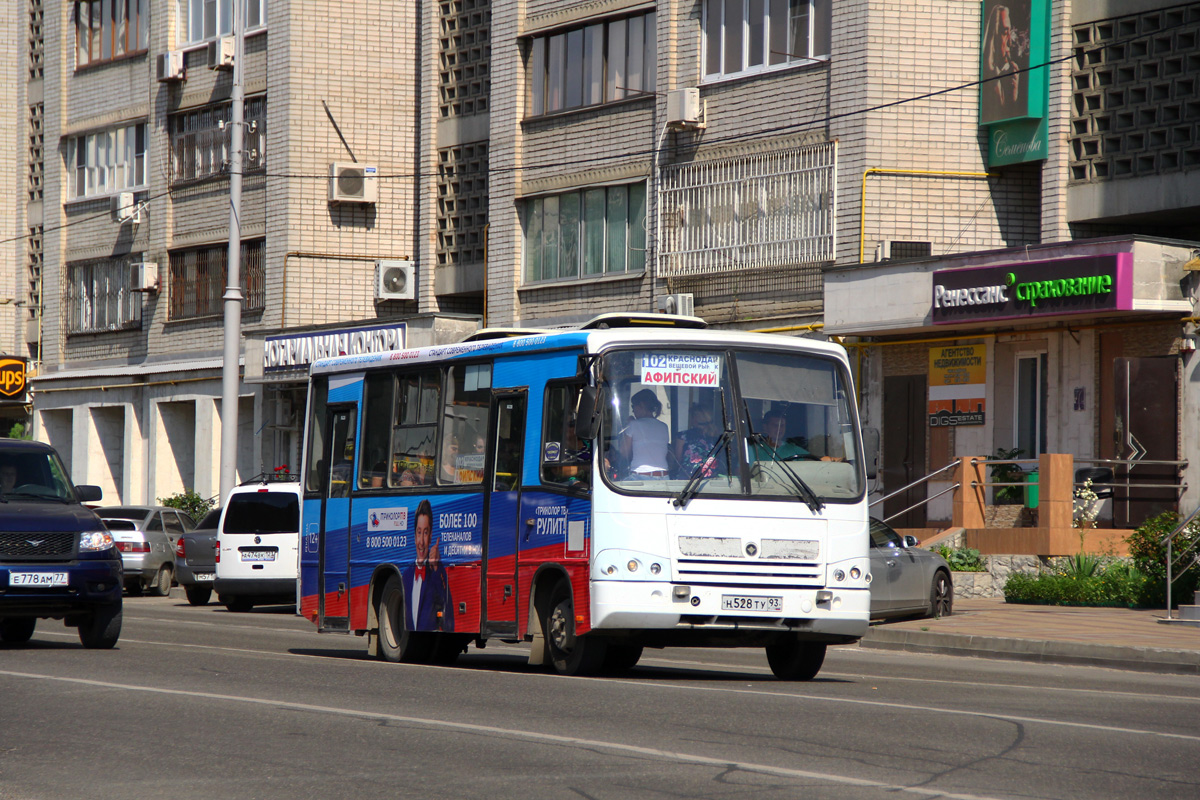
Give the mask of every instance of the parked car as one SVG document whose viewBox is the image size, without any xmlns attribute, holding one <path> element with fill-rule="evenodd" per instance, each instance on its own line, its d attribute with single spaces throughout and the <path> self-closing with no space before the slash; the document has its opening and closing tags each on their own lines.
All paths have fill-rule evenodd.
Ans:
<svg viewBox="0 0 1200 800">
<path fill-rule="evenodd" d="M 216 552 L 214 591 L 230 611 L 247 611 L 257 604 L 295 603 L 297 591 L 301 486 L 296 475 L 269 476 L 235 487 L 230 493 L 221 515 Z"/>
<path fill-rule="evenodd" d="M 96 514 L 82 504 L 101 500 L 101 488 L 87 485 L 73 486 L 56 451 L 44 443 L 0 438 L 0 643 L 22 643 L 32 638 L 38 619 L 62 619 L 68 627 L 77 627 L 80 640 L 86 648 L 112 648 L 118 640 L 122 623 L 122 560 L 112 537 Z"/>
<path fill-rule="evenodd" d="M 880 520 L 872 518 L 870 522 L 871 602 L 871 618 L 907 616 L 945 616 L 952 614 L 953 588 L 949 565 L 940 555 L 919 547 L 913 537 L 903 537 L 888 525 Z"/>
<path fill-rule="evenodd" d="M 195 524 L 190 516 L 173 508 L 154 506 L 97 507 L 96 512 L 113 535 L 124 562 L 126 588 L 132 595 L 138 595 L 147 590 L 154 596 L 169 596 L 174 576 L 174 541 L 187 530 L 194 528 Z"/>
<path fill-rule="evenodd" d="M 175 545 L 175 574 L 177 583 L 184 588 L 190 605 L 203 605 L 208 603 L 211 597 L 215 578 L 215 552 L 221 509 L 213 509 L 207 513 L 196 527 L 180 536 Z"/>
</svg>

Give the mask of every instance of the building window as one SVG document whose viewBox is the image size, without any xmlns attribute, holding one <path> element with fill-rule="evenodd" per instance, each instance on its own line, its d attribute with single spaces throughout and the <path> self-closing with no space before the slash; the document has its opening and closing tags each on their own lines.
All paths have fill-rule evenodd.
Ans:
<svg viewBox="0 0 1200 800">
<path fill-rule="evenodd" d="M 223 296 L 227 280 L 228 245 L 222 244 L 170 253 L 170 290 L 169 319 L 173 320 L 220 315 L 223 310 Z M 264 279 L 264 241 L 260 239 L 241 243 L 240 275 L 243 298 L 243 311 L 262 311 L 265 302 Z"/>
<path fill-rule="evenodd" d="M 658 273 L 661 277 L 735 272 L 756 268 L 778 268 L 810 263 L 813 280 L 819 288 L 820 270 L 814 265 L 835 259 L 836 142 L 765 153 L 669 165 L 662 170 L 661 177 Z"/>
<path fill-rule="evenodd" d="M 131 254 L 122 258 L 67 264 L 68 283 L 66 292 L 67 324 L 68 333 L 90 333 L 139 328 L 141 324 L 141 295 L 131 290 L 133 280 L 131 263 L 141 261 L 141 254 Z"/>
<path fill-rule="evenodd" d="M 67 157 L 68 171 L 74 168 L 74 180 L 70 182 L 70 197 L 80 198 L 104 195 L 121 191 L 144 188 L 146 183 L 146 123 L 139 124 L 73 137 L 67 142 Z"/>
<path fill-rule="evenodd" d="M 656 73 L 656 14 L 651 13 L 596 23 L 584 27 L 533 38 L 531 45 L 530 76 L 530 116 L 537 116 L 573 108 L 589 106 L 654 93 Z"/>
<path fill-rule="evenodd" d="M 80 67 L 97 62 L 108 61 L 132 53 L 139 53 L 147 49 L 149 24 L 148 13 L 149 0 L 78 0 L 75 5 L 76 45 L 76 66 Z"/>
<path fill-rule="evenodd" d="M 179 17 L 185 43 L 195 43 L 211 39 L 218 36 L 232 34 L 232 0 L 179 0 Z M 242 0 L 241 4 L 245 12 L 245 29 L 249 31 L 264 27 L 267 21 L 267 0 Z"/>
<path fill-rule="evenodd" d="M 173 182 L 199 179 L 222 173 L 228 164 L 231 145 L 232 127 L 226 123 L 230 117 L 230 104 L 225 104 L 173 115 L 170 120 L 171 140 L 171 177 Z M 246 99 L 244 107 L 243 166 L 244 171 L 265 169 L 266 115 L 266 97 Z"/>
<path fill-rule="evenodd" d="M 829 0 L 704 0 L 705 77 L 711 78 L 765 71 L 826 56 L 830 50 L 830 17 Z"/>
<path fill-rule="evenodd" d="M 593 188 L 557 195 L 525 200 L 523 218 L 527 282 L 580 278 L 615 273 L 638 272 L 645 268 L 646 216 L 646 184 L 632 184 Z"/>
</svg>

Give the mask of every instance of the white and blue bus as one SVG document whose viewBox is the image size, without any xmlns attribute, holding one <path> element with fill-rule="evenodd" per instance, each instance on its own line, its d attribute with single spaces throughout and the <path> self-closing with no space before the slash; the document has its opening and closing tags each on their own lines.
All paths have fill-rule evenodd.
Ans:
<svg viewBox="0 0 1200 800">
<path fill-rule="evenodd" d="M 869 611 L 868 520 L 863 450 L 846 352 L 836 344 L 772 335 L 705 330 L 702 320 L 661 315 L 606 315 L 578 329 L 322 360 L 312 365 L 305 445 L 300 580 L 301 613 L 323 630 L 365 634 L 369 653 L 387 661 L 450 663 L 472 643 L 531 642 L 530 663 L 549 663 L 565 675 L 629 669 L 647 646 L 762 646 L 779 678 L 809 680 L 818 673 L 828 644 L 855 642 L 867 631 Z"/>
</svg>

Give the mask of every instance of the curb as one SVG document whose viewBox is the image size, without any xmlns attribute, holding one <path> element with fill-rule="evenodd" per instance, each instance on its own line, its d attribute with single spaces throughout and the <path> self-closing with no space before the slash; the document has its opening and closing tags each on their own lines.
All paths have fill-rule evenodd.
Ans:
<svg viewBox="0 0 1200 800">
<path fill-rule="evenodd" d="M 1200 651 L 1164 649 L 999 637 L 963 634 L 934 633 L 925 631 L 885 629 L 872 626 L 858 644 L 863 648 L 1043 663 L 1090 666 L 1124 670 L 1173 674 L 1200 675 Z"/>
</svg>

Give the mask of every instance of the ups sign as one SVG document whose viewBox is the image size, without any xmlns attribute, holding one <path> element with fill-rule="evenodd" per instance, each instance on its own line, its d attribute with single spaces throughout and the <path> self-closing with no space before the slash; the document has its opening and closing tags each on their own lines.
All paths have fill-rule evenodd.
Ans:
<svg viewBox="0 0 1200 800">
<path fill-rule="evenodd" d="M 26 396 L 26 360 L 21 358 L 7 357 L 0 357 L 0 402 L 7 401 L 25 402 Z"/>
</svg>

